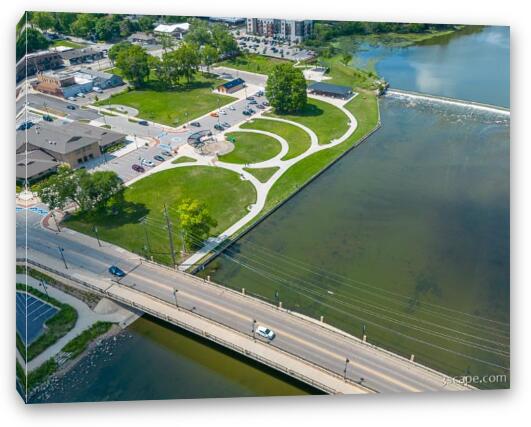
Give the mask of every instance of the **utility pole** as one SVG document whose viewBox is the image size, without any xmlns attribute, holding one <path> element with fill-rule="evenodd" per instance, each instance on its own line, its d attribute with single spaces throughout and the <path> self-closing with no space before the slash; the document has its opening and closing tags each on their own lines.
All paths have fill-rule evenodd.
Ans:
<svg viewBox="0 0 531 427">
<path fill-rule="evenodd" d="M 173 237 L 172 232 L 173 234 L 172 226 L 171 222 L 170 222 L 167 210 L 167 206 L 165 202 L 164 207 L 164 214 L 166 221 L 168 233 L 170 249 L 172 258 L 173 266 L 175 269 L 176 267 L 176 262 L 174 246 Z"/>
<path fill-rule="evenodd" d="M 52 210 L 51 213 L 58 232 L 61 232 L 61 230 L 58 222 L 57 221 L 55 214 L 55 210 Z"/>
<path fill-rule="evenodd" d="M 345 360 L 344 376 L 344 380 L 346 380 L 347 376 L 347 370 L 349 362 L 349 360 L 347 357 Z"/>
<path fill-rule="evenodd" d="M 253 318 L 252 331 L 254 341 L 256 339 L 255 330 L 256 320 L 254 319 Z"/>
<path fill-rule="evenodd" d="M 66 269 L 68 269 L 68 266 L 66 260 L 64 256 L 64 248 L 63 248 L 60 246 L 58 246 L 58 249 L 65 266 Z"/>
<path fill-rule="evenodd" d="M 93 228 L 93 230 L 96 236 L 98 243 L 99 247 L 102 247 L 102 245 L 99 238 L 98 230 L 97 226 L 94 225 Z"/>
</svg>

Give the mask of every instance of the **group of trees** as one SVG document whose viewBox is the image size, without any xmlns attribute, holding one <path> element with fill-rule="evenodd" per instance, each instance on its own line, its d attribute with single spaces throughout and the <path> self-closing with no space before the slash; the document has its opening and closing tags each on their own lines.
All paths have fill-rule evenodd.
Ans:
<svg viewBox="0 0 531 427">
<path fill-rule="evenodd" d="M 381 22 L 338 21 L 322 21 L 315 23 L 313 34 L 310 38 L 305 41 L 305 45 L 313 47 L 320 47 L 325 42 L 329 41 L 339 36 L 375 34 L 394 33 L 420 33 L 435 30 L 441 30 L 455 28 L 455 25 L 441 24 L 401 23 Z"/>
<path fill-rule="evenodd" d="M 185 37 L 185 41 L 191 44 L 199 46 L 203 49 L 207 48 L 211 50 L 215 49 L 220 57 L 232 56 L 238 52 L 238 45 L 235 39 L 226 26 L 222 24 L 214 24 L 210 25 L 206 21 L 195 18 L 190 20 L 190 30 Z"/>
<path fill-rule="evenodd" d="M 307 103 L 307 84 L 301 69 L 293 67 L 293 65 L 288 63 L 285 63 L 274 66 L 268 77 L 266 88 L 266 95 L 271 105 L 276 112 L 284 114 L 289 113 L 293 113 L 303 110 Z"/>
<path fill-rule="evenodd" d="M 31 53 L 40 50 L 45 49 L 49 46 L 50 42 L 37 30 L 30 27 L 26 27 L 20 34 L 17 38 L 16 45 L 16 57 L 17 61 L 21 58 L 27 53 Z"/>
<path fill-rule="evenodd" d="M 183 232 L 183 237 L 186 248 L 188 250 L 198 247 L 201 243 L 209 237 L 211 228 L 216 226 L 217 222 L 211 217 L 206 205 L 196 200 L 186 199 L 181 202 L 177 208 L 179 226 Z"/>
<path fill-rule="evenodd" d="M 88 211 L 105 207 L 111 205 L 110 201 L 117 202 L 123 197 L 123 185 L 122 181 L 115 172 L 109 171 L 98 171 L 90 174 L 86 169 L 73 169 L 64 165 L 59 167 L 57 173 L 49 177 L 43 185 L 38 189 L 38 194 L 42 201 L 48 205 L 50 209 L 64 209 L 69 203 L 73 202 L 77 204 L 81 211 Z"/>
<path fill-rule="evenodd" d="M 141 46 L 133 44 L 129 42 L 122 42 L 114 45 L 108 52 L 108 57 L 121 71 L 123 76 L 135 87 L 141 87 L 149 79 L 150 71 L 150 65 L 152 58 Z"/>
</svg>

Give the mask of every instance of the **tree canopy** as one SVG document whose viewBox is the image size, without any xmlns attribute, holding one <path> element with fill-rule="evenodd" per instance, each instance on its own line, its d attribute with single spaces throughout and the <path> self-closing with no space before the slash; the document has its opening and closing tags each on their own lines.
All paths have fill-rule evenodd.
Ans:
<svg viewBox="0 0 531 427">
<path fill-rule="evenodd" d="M 31 53 L 40 50 L 45 49 L 49 46 L 50 42 L 43 36 L 41 32 L 31 27 L 27 27 L 22 31 L 17 39 L 16 44 L 16 57 L 17 61 L 21 58 L 27 53 Z"/>
<path fill-rule="evenodd" d="M 201 242 L 209 237 L 211 228 L 216 226 L 217 222 L 211 217 L 207 208 L 205 205 L 196 200 L 186 199 L 181 202 L 177 209 L 179 226 L 183 232 L 183 237 L 186 248 L 191 249 L 200 246 Z"/>
<path fill-rule="evenodd" d="M 73 202 L 77 204 L 81 211 L 89 211 L 94 209 L 103 207 L 110 199 L 120 194 L 123 189 L 123 185 L 122 181 L 115 172 L 109 171 L 99 171 L 92 173 L 87 172 L 86 169 L 72 169 L 67 166 L 60 166 L 57 173 L 49 177 L 39 189 L 38 192 L 40 199 L 52 209 L 64 209 L 69 203 Z"/>
<path fill-rule="evenodd" d="M 150 73 L 150 57 L 146 51 L 141 46 L 130 44 L 124 44 L 113 53 L 113 57 L 116 53 L 115 65 L 122 71 L 123 75 L 130 83 L 136 87 L 142 86 L 148 78 Z"/>
<path fill-rule="evenodd" d="M 266 88 L 266 95 L 273 108 L 279 113 L 293 113 L 301 110 L 306 106 L 307 100 L 307 87 L 305 78 L 301 70 L 288 63 L 283 63 L 274 66 L 268 77 Z"/>
</svg>

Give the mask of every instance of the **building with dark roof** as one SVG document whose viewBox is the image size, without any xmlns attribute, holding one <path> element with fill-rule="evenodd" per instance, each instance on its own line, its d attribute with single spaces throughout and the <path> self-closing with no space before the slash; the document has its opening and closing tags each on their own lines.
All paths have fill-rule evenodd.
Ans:
<svg viewBox="0 0 531 427">
<path fill-rule="evenodd" d="M 50 51 L 42 51 L 28 54 L 21 58 L 16 64 L 16 81 L 18 82 L 26 77 L 31 76 L 39 72 L 58 68 L 63 66 L 63 60 L 58 52 Z"/>
<path fill-rule="evenodd" d="M 67 66 L 80 64 L 92 61 L 96 61 L 102 59 L 104 55 L 103 51 L 96 50 L 91 48 L 82 48 L 80 49 L 72 49 L 59 52 L 59 54 L 63 60 L 65 65 Z"/>
<path fill-rule="evenodd" d="M 56 171 L 60 163 L 51 155 L 39 149 L 25 151 L 16 154 L 16 178 L 17 182 L 26 182 L 24 181 L 32 182 L 42 178 Z"/>
<path fill-rule="evenodd" d="M 222 84 L 217 87 L 218 92 L 223 93 L 228 93 L 228 94 L 236 92 L 240 90 L 245 87 L 245 82 L 244 80 L 240 78 L 236 78 L 236 79 L 226 82 Z"/>
<path fill-rule="evenodd" d="M 308 92 L 313 94 L 320 95 L 337 98 L 348 99 L 353 95 L 353 91 L 351 87 L 332 84 L 321 82 L 317 82 L 312 84 L 308 87 Z"/>
</svg>

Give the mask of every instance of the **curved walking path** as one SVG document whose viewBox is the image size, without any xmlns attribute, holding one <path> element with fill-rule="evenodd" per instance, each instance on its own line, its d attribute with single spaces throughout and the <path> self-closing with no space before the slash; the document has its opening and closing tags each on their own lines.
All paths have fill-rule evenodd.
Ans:
<svg viewBox="0 0 531 427">
<path fill-rule="evenodd" d="M 213 159 L 207 160 L 204 156 L 189 152 L 185 155 L 194 158 L 198 161 L 193 163 L 169 164 L 174 167 L 182 167 L 194 165 L 210 165 L 224 168 L 238 173 L 242 179 L 250 181 L 256 189 L 257 197 L 256 202 L 250 206 L 249 212 L 243 217 L 219 235 L 208 239 L 203 247 L 179 265 L 179 270 L 184 271 L 196 264 L 205 256 L 214 249 L 222 242 L 234 234 L 258 216 L 264 207 L 270 190 L 282 175 L 293 165 L 317 152 L 339 145 L 349 138 L 355 131 L 357 127 L 357 121 L 353 114 L 342 105 L 329 102 L 344 113 L 349 118 L 349 129 L 340 137 L 327 144 L 319 144 L 319 140 L 315 132 L 306 126 L 294 121 L 281 118 L 264 116 L 262 112 L 257 118 L 287 123 L 299 127 L 310 136 L 311 144 L 307 150 L 296 157 L 284 161 L 280 154 L 266 161 L 247 165 L 227 163 Z M 265 168 L 276 167 L 280 168 L 264 183 L 261 182 L 244 168 L 251 169 Z M 284 142 L 289 147 L 289 143 L 282 138 L 270 132 L 247 129 L 242 129 L 238 126 L 230 131 L 252 131 L 275 137 L 283 146 L 281 154 L 284 150 Z M 322 100 L 322 96 L 317 99 Z"/>
<path fill-rule="evenodd" d="M 289 144 L 285 139 L 278 135 L 274 133 L 266 131 L 254 129 L 242 128 L 238 126 L 230 131 L 231 133 L 236 132 L 252 133 L 265 135 L 270 137 L 276 140 L 280 143 L 281 147 L 281 151 L 276 155 L 272 158 L 261 162 L 250 164 L 246 167 L 253 167 L 257 168 L 268 167 L 267 165 L 263 165 L 269 162 L 278 162 L 288 153 L 289 149 Z M 225 162 L 222 163 L 225 164 Z"/>
</svg>

